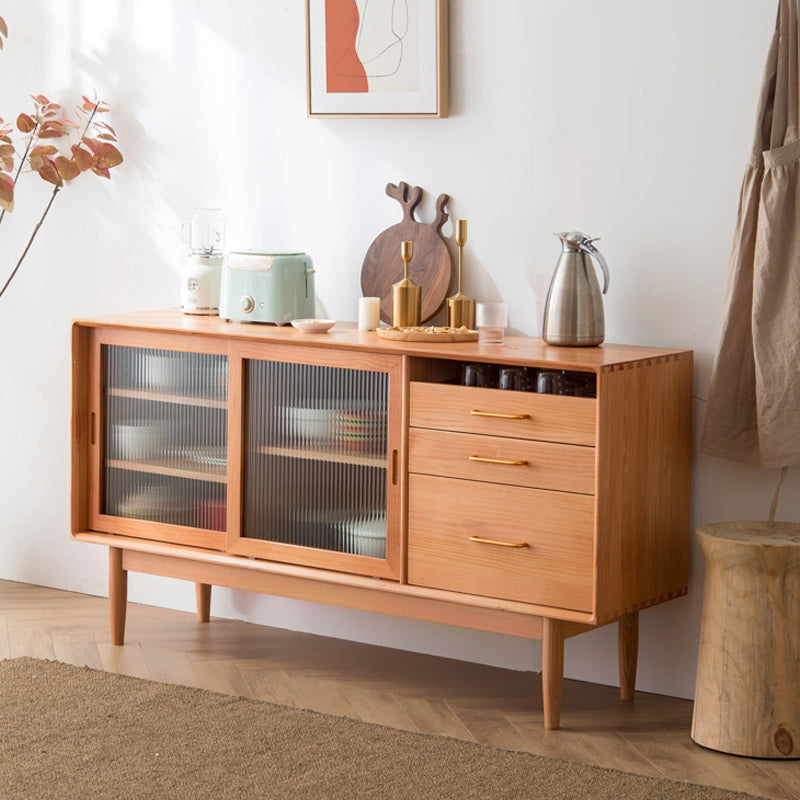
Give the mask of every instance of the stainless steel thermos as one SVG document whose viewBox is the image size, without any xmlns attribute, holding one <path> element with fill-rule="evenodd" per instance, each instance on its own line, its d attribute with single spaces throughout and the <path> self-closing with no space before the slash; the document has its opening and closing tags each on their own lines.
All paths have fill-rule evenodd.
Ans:
<svg viewBox="0 0 800 800">
<path fill-rule="evenodd" d="M 556 233 L 562 244 L 562 252 L 551 281 L 544 309 L 542 337 L 548 344 L 568 346 L 591 346 L 601 344 L 605 337 L 603 301 L 592 259 L 596 259 L 602 270 L 604 278 L 603 294 L 607 292 L 609 280 L 608 268 L 605 259 L 592 243 L 597 240 L 579 232 Z"/>
</svg>

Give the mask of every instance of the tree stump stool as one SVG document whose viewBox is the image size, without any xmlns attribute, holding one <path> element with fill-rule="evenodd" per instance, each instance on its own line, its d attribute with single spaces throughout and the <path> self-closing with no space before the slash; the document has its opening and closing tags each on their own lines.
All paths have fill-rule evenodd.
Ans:
<svg viewBox="0 0 800 800">
<path fill-rule="evenodd" d="M 700 527 L 697 533 L 706 564 L 696 688 L 691 736 L 694 741 L 707 748 L 738 755 L 767 758 L 800 758 L 800 524 L 757 522 L 721 522 Z"/>
</svg>

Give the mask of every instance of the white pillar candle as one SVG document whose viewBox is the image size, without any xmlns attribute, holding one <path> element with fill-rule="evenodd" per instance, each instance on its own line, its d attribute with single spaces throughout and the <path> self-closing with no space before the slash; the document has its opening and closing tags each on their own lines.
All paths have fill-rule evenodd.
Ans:
<svg viewBox="0 0 800 800">
<path fill-rule="evenodd" d="M 375 330 L 380 325 L 380 297 L 361 297 L 358 301 L 358 330 Z"/>
</svg>

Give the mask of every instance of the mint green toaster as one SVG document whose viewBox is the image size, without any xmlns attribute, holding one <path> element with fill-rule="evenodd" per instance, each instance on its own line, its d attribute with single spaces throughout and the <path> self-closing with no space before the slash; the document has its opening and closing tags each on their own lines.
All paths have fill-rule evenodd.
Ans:
<svg viewBox="0 0 800 800">
<path fill-rule="evenodd" d="M 315 314 L 314 266 L 311 258 L 306 253 L 286 253 L 278 254 L 253 251 L 235 251 L 228 254 L 222 273 L 219 314 L 223 319 L 239 322 L 256 322 L 284 325 L 295 319 L 313 318 Z"/>
</svg>

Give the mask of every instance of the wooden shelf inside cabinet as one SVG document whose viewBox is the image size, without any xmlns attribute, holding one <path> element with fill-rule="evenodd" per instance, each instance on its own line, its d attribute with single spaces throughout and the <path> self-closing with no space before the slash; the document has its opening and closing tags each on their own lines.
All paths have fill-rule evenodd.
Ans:
<svg viewBox="0 0 800 800">
<path fill-rule="evenodd" d="M 205 396 L 197 396 L 169 393 L 149 390 L 110 388 L 106 392 L 108 396 L 143 400 L 174 404 L 227 410 L 228 404 L 226 398 L 215 396 L 211 397 Z"/>
<path fill-rule="evenodd" d="M 167 476 L 219 483 L 227 483 L 227 470 L 225 466 L 202 465 L 192 461 L 159 460 L 135 461 L 116 459 L 108 459 L 105 467 Z"/>
<path fill-rule="evenodd" d="M 339 452 L 330 452 L 322 449 L 272 446 L 262 446 L 257 451 L 262 454 L 274 456 L 336 463 L 340 463 L 378 468 L 387 468 L 387 461 L 385 456 L 364 454 L 346 454 Z"/>
</svg>

